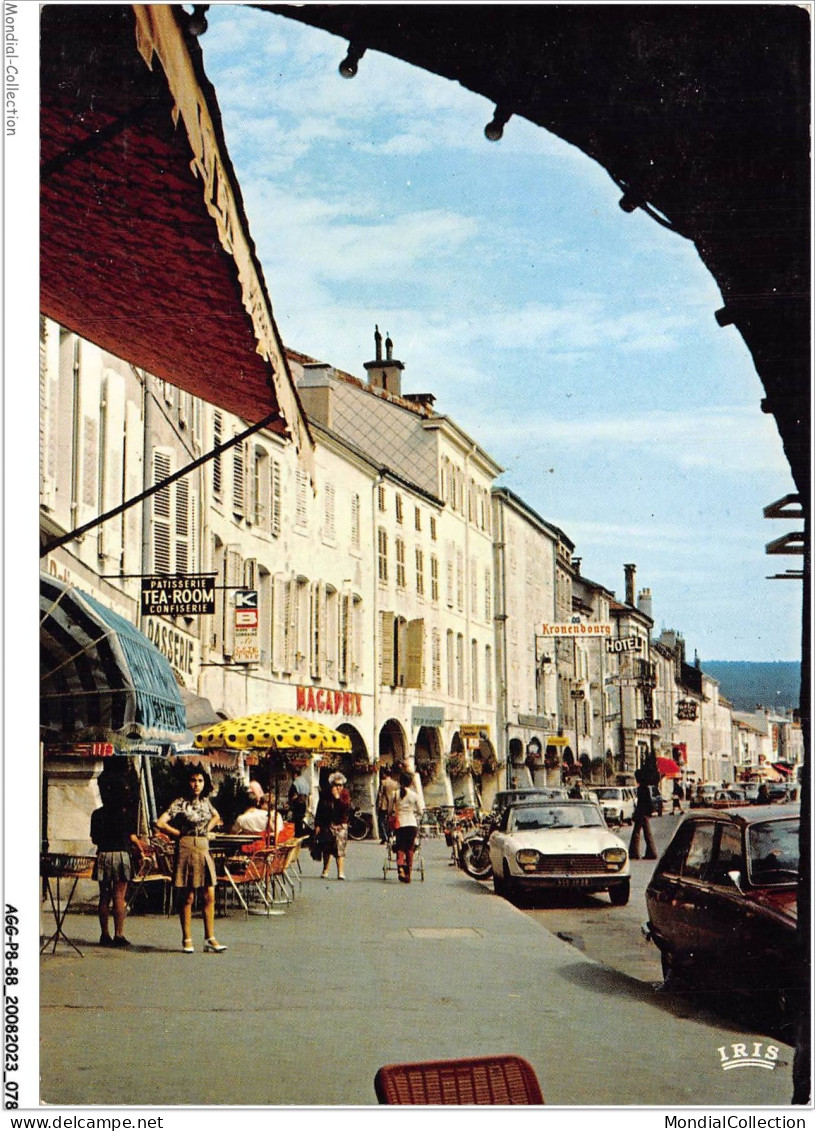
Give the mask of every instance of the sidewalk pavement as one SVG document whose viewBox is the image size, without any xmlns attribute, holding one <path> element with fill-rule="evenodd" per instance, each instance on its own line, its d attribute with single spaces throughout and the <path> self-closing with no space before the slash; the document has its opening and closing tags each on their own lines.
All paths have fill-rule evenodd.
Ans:
<svg viewBox="0 0 815 1131">
<path fill-rule="evenodd" d="M 85 953 L 82 958 L 64 946 L 41 957 L 41 1102 L 54 1105 L 149 1106 L 376 1105 L 373 1076 L 381 1064 L 512 1052 L 527 1058 L 537 1072 L 547 1106 L 788 1106 L 791 1094 L 792 1048 L 779 1042 L 775 1069 L 723 1070 L 720 1050 L 745 1037 L 717 1018 L 691 1017 L 683 1000 L 589 960 L 499 896 L 451 866 L 444 840 L 424 841 L 425 880 L 401 885 L 392 871 L 383 881 L 384 849 L 374 842 L 349 843 L 346 883 L 319 878 L 319 865 L 304 856 L 302 890 L 285 915 L 268 918 L 232 912 L 216 921 L 217 937 L 230 948 L 223 954 L 202 953 L 202 921 L 194 921 L 196 953 L 182 954 L 177 917 L 134 915 L 127 922 L 130 950 L 100 949 L 95 916 L 70 914 L 64 927 Z"/>
</svg>

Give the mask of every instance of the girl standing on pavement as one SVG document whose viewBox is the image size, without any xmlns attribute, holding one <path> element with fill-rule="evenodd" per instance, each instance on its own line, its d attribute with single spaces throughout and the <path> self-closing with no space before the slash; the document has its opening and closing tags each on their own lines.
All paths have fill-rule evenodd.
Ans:
<svg viewBox="0 0 815 1131">
<path fill-rule="evenodd" d="M 94 811 L 91 817 L 90 836 L 97 849 L 92 876 L 99 884 L 98 916 L 101 930 L 99 945 L 105 947 L 127 947 L 131 945 L 124 934 L 127 886 L 134 873 L 131 853 L 136 842 L 137 817 L 131 784 L 126 775 L 106 768 L 100 776 L 98 782 L 102 806 Z M 110 918 L 112 912 L 114 935 L 110 936 Z"/>
<path fill-rule="evenodd" d="M 391 812 L 395 825 L 394 837 L 395 841 L 398 877 L 401 882 L 410 883 L 415 845 L 422 808 L 420 797 L 413 787 L 413 779 L 411 773 L 403 772 L 399 778 L 399 791 L 393 795 Z"/>
<path fill-rule="evenodd" d="M 214 937 L 215 894 L 216 876 L 214 863 L 209 850 L 208 833 L 221 823 L 220 816 L 208 800 L 212 785 L 209 775 L 200 767 L 189 767 L 186 794 L 176 799 L 156 822 L 156 827 L 176 841 L 174 872 L 174 886 L 185 893 L 180 909 L 180 920 L 182 931 L 182 950 L 186 953 L 194 953 L 194 947 L 191 935 L 191 915 L 196 890 L 203 890 L 204 950 L 218 953 L 228 949 Z"/>
</svg>

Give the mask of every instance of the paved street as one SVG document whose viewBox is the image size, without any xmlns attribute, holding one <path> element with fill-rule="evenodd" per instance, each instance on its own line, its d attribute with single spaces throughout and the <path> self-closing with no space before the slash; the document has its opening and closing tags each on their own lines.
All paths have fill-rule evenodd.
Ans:
<svg viewBox="0 0 815 1131">
<path fill-rule="evenodd" d="M 320 880 L 315 863 L 305 859 L 302 892 L 286 915 L 269 919 L 233 913 L 217 922 L 218 936 L 231 948 L 221 956 L 200 952 L 200 922 L 196 924 L 196 954 L 181 954 L 177 921 L 156 915 L 133 917 L 128 923 L 131 951 L 102 950 L 96 946 L 97 924 L 92 915 L 68 916 L 67 931 L 86 951 L 83 959 L 63 949 L 41 958 L 42 1101 L 62 1105 L 364 1105 L 375 1104 L 372 1077 L 381 1063 L 504 1052 L 519 1052 L 535 1066 L 548 1105 L 754 1105 L 787 1106 L 791 1092 L 791 1048 L 781 1045 L 775 1070 L 723 1071 L 719 1048 L 744 1039 L 743 1031 L 713 1017 L 694 1017 L 646 981 L 599 964 L 490 891 L 450 866 L 444 840 L 425 841 L 426 880 L 406 887 L 382 876 L 383 849 L 371 842 L 349 845 L 348 883 Z"/>
</svg>

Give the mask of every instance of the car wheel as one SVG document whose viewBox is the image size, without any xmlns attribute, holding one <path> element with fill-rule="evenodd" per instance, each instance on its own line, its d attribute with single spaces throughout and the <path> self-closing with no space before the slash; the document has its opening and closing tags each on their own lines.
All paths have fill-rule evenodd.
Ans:
<svg viewBox="0 0 815 1131">
<path fill-rule="evenodd" d="M 681 974 L 681 969 L 680 964 L 674 952 L 669 949 L 660 949 L 661 966 L 664 985 L 669 987 L 679 981 Z"/>
<path fill-rule="evenodd" d="M 629 902 L 630 894 L 630 880 L 626 880 L 623 884 L 617 885 L 609 889 L 609 897 L 612 905 L 617 906 L 624 906 Z"/>
<path fill-rule="evenodd" d="M 495 893 L 500 896 L 504 896 L 504 885 L 503 876 L 493 871 L 493 885 Z"/>
<path fill-rule="evenodd" d="M 516 883 L 509 873 L 508 865 L 504 861 L 503 870 L 503 881 L 502 879 L 503 895 L 509 900 L 514 899 L 517 895 L 517 887 Z"/>
</svg>

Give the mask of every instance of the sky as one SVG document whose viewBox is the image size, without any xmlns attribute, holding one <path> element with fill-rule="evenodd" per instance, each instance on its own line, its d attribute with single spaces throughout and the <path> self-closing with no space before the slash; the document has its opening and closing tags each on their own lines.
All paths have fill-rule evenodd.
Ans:
<svg viewBox="0 0 815 1131">
<path fill-rule="evenodd" d="M 624 596 L 624 562 L 637 564 L 637 588 L 651 588 L 656 632 L 671 627 L 685 635 L 689 655 L 711 660 L 787 660 L 800 658 L 801 583 L 767 580 L 767 575 L 799 566 L 800 559 L 768 557 L 763 547 L 789 527 L 763 518 L 763 507 L 795 489 L 773 418 L 759 411 L 764 390 L 737 329 L 719 327 L 713 317 L 722 295 L 690 242 L 662 228 L 641 212 L 625 214 L 610 176 L 582 152 L 521 118 L 511 118 L 499 143 L 483 137 L 493 106 L 453 83 L 376 52 L 367 51 L 353 80 L 338 75 L 346 41 L 283 17 L 226 2 L 212 5 L 201 45 L 222 113 L 225 135 L 284 344 L 359 377 L 374 354 L 374 324 L 394 341 L 394 356 L 404 362 L 403 392 L 434 393 L 436 412 L 449 415 L 506 469 L 499 480 L 573 540 L 585 576 Z"/>
</svg>

